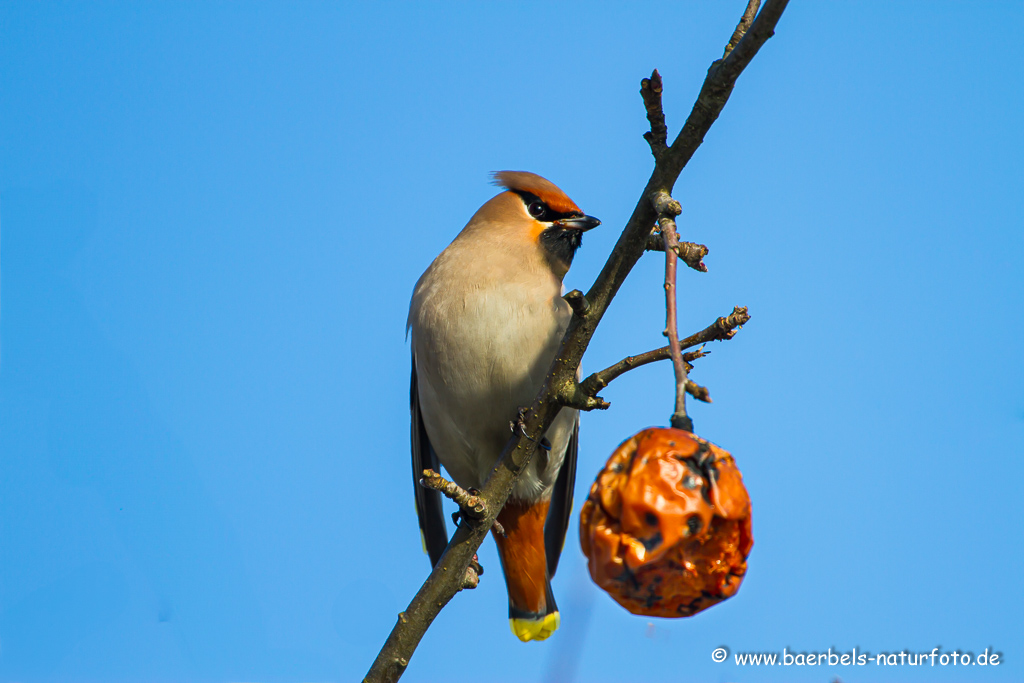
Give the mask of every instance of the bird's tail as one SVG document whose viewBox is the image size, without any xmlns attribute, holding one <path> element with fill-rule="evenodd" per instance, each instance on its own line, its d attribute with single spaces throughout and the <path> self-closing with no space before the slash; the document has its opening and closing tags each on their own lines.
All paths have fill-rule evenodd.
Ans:
<svg viewBox="0 0 1024 683">
<path fill-rule="evenodd" d="M 509 599 L 509 618 L 512 631 L 521 641 L 544 640 L 559 627 L 559 613 L 553 596 L 547 569 L 544 536 L 544 528 L 550 500 L 532 503 L 510 499 L 497 517 L 504 529 L 505 536 L 495 535 L 506 581 Z"/>
</svg>

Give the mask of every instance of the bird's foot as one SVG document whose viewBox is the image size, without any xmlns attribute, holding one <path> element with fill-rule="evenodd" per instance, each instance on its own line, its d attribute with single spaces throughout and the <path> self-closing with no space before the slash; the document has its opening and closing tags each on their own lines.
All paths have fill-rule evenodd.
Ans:
<svg viewBox="0 0 1024 683">
<path fill-rule="evenodd" d="M 506 535 L 503 525 L 495 519 L 492 524 L 491 530 L 496 534 L 503 537 Z M 452 520 L 455 525 L 458 526 L 462 523 L 463 518 L 463 514 L 461 510 L 458 510 L 451 513 Z M 474 489 L 470 489 L 467 491 L 475 491 Z"/>
<path fill-rule="evenodd" d="M 423 471 L 419 483 L 426 488 L 438 491 L 458 505 L 460 510 L 453 515 L 453 522 L 458 525 L 463 519 L 474 525 L 487 518 L 487 505 L 477 489 L 465 489 L 457 484 L 446 479 L 436 472 L 428 469 Z M 491 527 L 497 534 L 504 535 L 504 530 L 498 521 L 494 520 Z"/>
<path fill-rule="evenodd" d="M 518 410 L 517 420 L 510 423 L 510 430 L 519 434 L 528 440 L 536 444 L 540 448 L 547 452 L 551 452 L 551 443 L 546 437 L 542 437 L 539 441 L 533 438 L 527 433 L 525 420 L 526 408 L 520 407 Z"/>
</svg>

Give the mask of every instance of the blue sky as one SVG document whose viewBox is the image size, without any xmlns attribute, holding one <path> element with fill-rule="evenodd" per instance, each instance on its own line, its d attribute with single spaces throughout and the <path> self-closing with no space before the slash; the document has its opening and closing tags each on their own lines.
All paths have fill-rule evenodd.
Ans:
<svg viewBox="0 0 1024 683">
<path fill-rule="evenodd" d="M 494 191 L 487 174 L 500 169 L 534 170 L 556 182 L 604 226 L 590 233 L 565 283 L 585 289 L 594 279 L 651 172 L 638 81 L 656 66 L 663 74 L 669 127 L 677 131 L 742 10 L 743 2 L 402 4 L 74 3 L 7 2 L 0 6 L 0 681 L 326 681 L 359 679 L 429 569 L 418 538 L 409 479 L 407 301 L 418 275 Z M 1021 480 L 1024 475 L 1024 325 L 1023 48 L 1014 31 L 1024 20 L 1021 3 L 793 2 L 676 185 L 682 235 L 711 247 L 708 274 L 681 273 L 681 327 L 692 332 L 742 304 L 754 318 L 731 343 L 714 345 L 693 376 L 716 400 L 692 409 L 698 433 L 734 453 L 753 499 L 755 545 L 744 585 L 735 598 L 685 621 L 630 616 L 590 582 L 573 527 L 555 584 L 564 626 L 545 644 L 520 644 L 507 629 L 505 592 L 491 541 L 480 552 L 487 572 L 479 590 L 458 595 L 430 629 L 403 680 L 568 681 L 1024 681 Z M 577 500 L 618 442 L 672 413 L 672 372 L 665 363 L 630 373 L 604 392 L 612 410 L 583 417 Z M 662 343 L 661 258 L 650 254 L 638 265 L 602 324 L 584 361 L 585 373 Z M 710 661 L 720 644 L 734 652 L 850 650 L 1002 652 L 998 667 L 742 667 Z"/>
</svg>

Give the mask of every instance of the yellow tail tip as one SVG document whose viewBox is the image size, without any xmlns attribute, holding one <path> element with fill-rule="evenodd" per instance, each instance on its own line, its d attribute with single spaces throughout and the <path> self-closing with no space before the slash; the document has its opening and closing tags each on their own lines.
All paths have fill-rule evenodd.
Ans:
<svg viewBox="0 0 1024 683">
<path fill-rule="evenodd" d="M 534 641 L 542 641 L 548 638 L 553 632 L 559 628 L 560 622 L 559 612 L 555 611 L 539 619 L 521 619 L 513 618 L 509 620 L 512 632 L 523 642 Z"/>
</svg>

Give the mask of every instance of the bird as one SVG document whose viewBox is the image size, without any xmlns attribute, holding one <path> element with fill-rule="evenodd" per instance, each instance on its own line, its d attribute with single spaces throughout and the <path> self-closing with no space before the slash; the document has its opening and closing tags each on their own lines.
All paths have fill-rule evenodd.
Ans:
<svg viewBox="0 0 1024 683">
<path fill-rule="evenodd" d="M 492 181 L 504 190 L 484 204 L 420 277 L 413 291 L 407 326 L 412 353 L 411 397 L 412 465 L 417 512 L 424 546 L 435 566 L 449 542 L 440 493 L 417 485 L 425 468 L 437 471 L 439 462 L 457 484 L 466 489 L 481 489 L 511 434 L 510 427 L 522 408 L 531 404 L 541 388 L 572 314 L 562 295 L 564 279 L 586 232 L 601 222 L 585 214 L 560 188 L 539 175 L 523 171 L 494 172 Z M 572 506 L 579 435 L 579 411 L 562 407 L 497 518 L 506 533 L 494 534 L 507 587 L 510 629 L 522 642 L 546 640 L 559 626 L 560 617 L 551 586 L 565 538 Z"/>
</svg>

